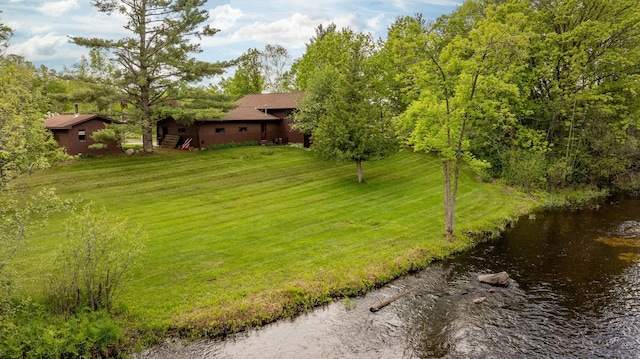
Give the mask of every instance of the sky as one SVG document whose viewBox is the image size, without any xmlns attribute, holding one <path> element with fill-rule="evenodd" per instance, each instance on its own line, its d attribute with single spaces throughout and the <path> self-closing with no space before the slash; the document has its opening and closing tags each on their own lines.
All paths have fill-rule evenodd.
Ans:
<svg viewBox="0 0 640 359">
<path fill-rule="evenodd" d="M 340 28 L 347 27 L 359 32 L 369 32 L 376 38 L 385 38 L 388 28 L 398 16 L 420 14 L 429 19 L 453 12 L 464 0 L 269 0 L 265 1 L 239 0 L 209 0 L 203 8 L 209 12 L 208 24 L 221 31 L 214 36 L 201 41 L 203 53 L 198 55 L 199 59 L 212 62 L 233 60 L 251 48 L 264 49 L 266 44 L 281 45 L 287 49 L 293 60 L 300 57 L 318 25 L 334 23 Z M 114 13 L 109 16 L 91 6 L 91 0 L 0 0 L 0 22 L 15 30 L 7 52 L 22 56 L 37 66 L 44 65 L 51 69 L 62 70 L 65 66 L 70 68 L 88 53 L 87 49 L 71 43 L 68 36 L 115 39 L 132 36 L 122 26 L 127 22 L 122 15 Z"/>
</svg>

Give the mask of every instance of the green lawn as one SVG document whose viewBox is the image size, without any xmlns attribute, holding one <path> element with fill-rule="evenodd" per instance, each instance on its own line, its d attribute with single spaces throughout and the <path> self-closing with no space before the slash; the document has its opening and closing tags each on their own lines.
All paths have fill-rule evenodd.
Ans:
<svg viewBox="0 0 640 359">
<path fill-rule="evenodd" d="M 86 159 L 36 174 L 25 180 L 27 187 L 53 185 L 63 198 L 81 198 L 144 227 L 150 237 L 132 279 L 118 300 L 125 316 L 139 329 L 174 330 L 214 335 L 277 319 L 342 295 L 360 293 L 406 272 L 424 266 L 434 259 L 468 247 L 472 242 L 464 238 L 451 242 L 442 239 L 444 225 L 441 166 L 436 158 L 429 155 L 401 152 L 385 160 L 364 163 L 365 184 L 358 184 L 354 163 L 338 164 L 316 160 L 306 149 L 261 146 L 197 152 L 177 152 L 129 157 L 123 156 Z M 462 173 L 457 214 L 457 232 L 493 230 L 535 205 L 522 195 L 493 185 L 480 183 L 469 173 Z M 62 232 L 60 216 L 52 219 L 48 227 L 34 234 L 18 259 L 27 290 L 36 297 Z"/>
</svg>

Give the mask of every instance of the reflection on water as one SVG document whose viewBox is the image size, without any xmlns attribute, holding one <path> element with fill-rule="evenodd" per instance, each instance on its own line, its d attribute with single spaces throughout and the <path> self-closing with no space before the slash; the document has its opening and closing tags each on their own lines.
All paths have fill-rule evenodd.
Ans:
<svg viewBox="0 0 640 359">
<path fill-rule="evenodd" d="M 202 341 L 185 346 L 174 342 L 143 353 L 142 358 L 477 358 L 533 357 L 566 358 L 639 358 L 640 352 L 640 228 L 636 237 L 632 226 L 621 235 L 625 223 L 640 222 L 640 199 L 627 199 L 604 205 L 598 209 L 575 212 L 550 212 L 523 219 L 498 240 L 483 244 L 471 251 L 434 265 L 417 274 L 403 278 L 380 290 L 349 302 L 337 302 L 291 321 L 282 322 L 223 341 Z M 511 275 L 511 283 L 507 288 L 493 287 L 477 282 L 477 274 L 504 271 Z M 371 305 L 411 288 L 412 292 L 374 314 L 369 311 Z M 474 299 L 484 297 L 484 301 L 474 304 Z"/>
</svg>

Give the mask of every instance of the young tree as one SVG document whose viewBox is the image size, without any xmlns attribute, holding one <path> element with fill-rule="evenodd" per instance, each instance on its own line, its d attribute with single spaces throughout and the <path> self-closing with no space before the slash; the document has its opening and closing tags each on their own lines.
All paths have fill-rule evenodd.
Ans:
<svg viewBox="0 0 640 359">
<path fill-rule="evenodd" d="M 103 49 L 113 52 L 120 67 L 115 76 L 123 93 L 122 103 L 129 106 L 130 117 L 139 121 L 142 129 L 144 151 L 153 152 L 152 131 L 154 125 L 160 118 L 156 109 L 160 106 L 165 107 L 162 112 L 165 116 L 173 106 L 181 89 L 187 84 L 199 81 L 206 77 L 221 74 L 228 64 L 203 62 L 189 56 L 201 52 L 200 43 L 191 40 L 214 35 L 219 31 L 207 25 L 201 26 L 208 18 L 208 11 L 201 8 L 207 0 L 95 0 L 91 3 L 100 11 L 108 14 L 117 11 L 125 16 L 129 22 L 124 26 L 133 36 L 117 40 L 94 38 L 72 37 L 74 43 L 86 47 Z M 211 118 L 219 117 L 225 112 L 218 108 L 182 111 L 183 118 L 189 117 L 192 122 L 196 113 Z"/>
<path fill-rule="evenodd" d="M 358 181 L 363 183 L 362 161 L 385 157 L 398 149 L 390 118 L 385 115 L 379 94 L 375 85 L 376 70 L 372 61 L 375 47 L 369 35 L 356 33 L 348 29 L 344 29 L 340 32 L 328 33 L 308 46 L 307 51 L 298 64 L 298 74 L 307 80 L 304 84 L 305 96 L 295 117 L 296 127 L 313 135 L 312 150 L 322 158 L 343 161 L 355 161 L 357 170 Z"/>
<path fill-rule="evenodd" d="M 523 70 L 523 62 L 527 48 L 526 18 L 515 1 L 499 6 L 487 6 L 486 18 L 478 21 L 473 29 L 465 36 L 459 35 L 452 39 L 433 28 L 425 36 L 427 60 L 419 65 L 422 69 L 422 75 L 418 82 L 423 85 L 419 100 L 413 102 L 400 119 L 402 133 L 408 134 L 406 141 L 419 151 L 436 151 L 442 160 L 444 181 L 445 235 L 453 237 L 459 173 L 463 159 L 476 166 L 487 166 L 481 161 L 476 161 L 469 151 L 469 134 L 471 130 L 488 126 L 493 127 L 509 126 L 515 119 L 513 107 L 520 95 L 520 90 L 514 80 Z"/>
<path fill-rule="evenodd" d="M 36 69 L 21 57 L 0 54 L 0 204 L 0 289 L 7 280 L 8 266 L 14 255 L 23 247 L 30 228 L 41 223 L 51 213 L 61 209 L 63 204 L 49 187 L 36 194 L 26 195 L 15 189 L 13 185 L 14 180 L 20 176 L 29 174 L 39 169 L 47 168 L 52 164 L 68 157 L 58 145 L 44 125 L 47 102 L 43 94 L 43 83 Z M 5 28 L 1 23 L 0 28 Z"/>
<path fill-rule="evenodd" d="M 97 212 L 87 205 L 82 211 L 69 218 L 66 224 L 66 236 L 62 243 L 61 250 L 56 259 L 57 268 L 50 277 L 49 300 L 56 311 L 62 313 L 71 313 L 83 309 L 96 310 L 105 309 L 110 310 L 118 293 L 124 286 L 131 269 L 141 252 L 147 237 L 146 233 L 141 228 L 129 226 L 126 221 L 110 216 L 103 210 Z"/>
</svg>

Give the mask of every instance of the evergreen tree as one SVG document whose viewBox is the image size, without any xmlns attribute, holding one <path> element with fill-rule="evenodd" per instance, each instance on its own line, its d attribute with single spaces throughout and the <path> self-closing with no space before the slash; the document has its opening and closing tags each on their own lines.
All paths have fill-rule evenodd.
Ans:
<svg viewBox="0 0 640 359">
<path fill-rule="evenodd" d="M 163 117 L 171 114 L 173 109 L 180 113 L 181 119 L 186 122 L 193 121 L 197 115 L 212 118 L 221 117 L 225 108 L 216 107 L 193 109 L 183 108 L 179 110 L 180 91 L 190 84 L 211 76 L 221 74 L 228 63 L 212 63 L 196 60 L 192 55 L 201 52 L 200 43 L 192 40 L 214 35 L 219 31 L 207 25 L 202 26 L 208 19 L 208 11 L 202 8 L 206 0 L 95 0 L 91 3 L 101 12 L 109 14 L 116 11 L 124 15 L 128 22 L 124 27 L 131 33 L 131 37 L 115 40 L 95 38 L 72 37 L 72 41 L 81 46 L 108 50 L 115 55 L 119 68 L 115 75 L 118 87 L 123 93 L 122 104 L 128 108 L 129 116 L 141 123 L 144 151 L 153 152 L 152 131 L 155 123 Z"/>
</svg>

